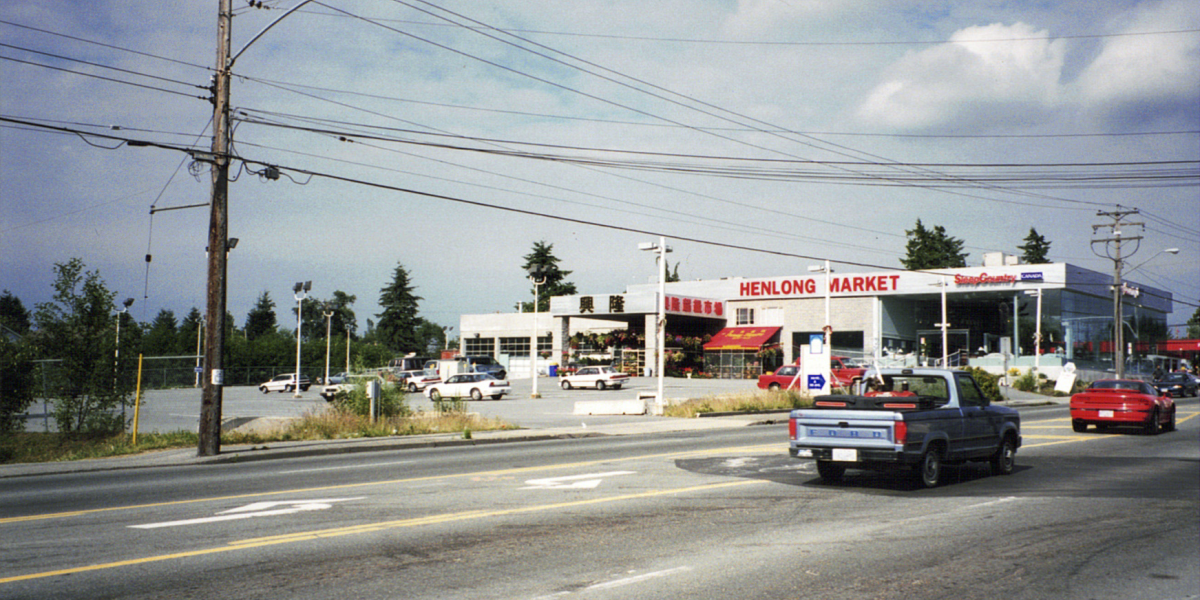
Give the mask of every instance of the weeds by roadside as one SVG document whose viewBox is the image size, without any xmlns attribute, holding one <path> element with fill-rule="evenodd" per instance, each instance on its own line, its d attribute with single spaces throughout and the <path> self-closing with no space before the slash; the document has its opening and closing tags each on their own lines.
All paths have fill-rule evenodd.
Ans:
<svg viewBox="0 0 1200 600">
<path fill-rule="evenodd" d="M 372 425 L 369 418 L 340 411 L 324 411 L 307 415 L 273 431 L 249 433 L 241 432 L 226 432 L 221 435 L 222 446 L 288 441 L 415 435 L 438 433 L 461 433 L 475 431 L 517 429 L 514 425 L 503 421 L 460 412 L 450 412 L 439 414 L 420 414 L 382 418 Z M 67 461 L 113 457 L 160 450 L 198 447 L 198 435 L 192 432 L 178 431 L 169 433 L 139 433 L 137 446 L 132 444 L 128 434 L 105 436 L 74 436 L 55 433 L 13 433 L 0 436 L 0 464 Z"/>
<path fill-rule="evenodd" d="M 664 409 L 664 416 L 675 417 L 695 417 L 702 413 L 711 413 L 734 412 L 751 413 L 812 407 L 812 398 L 801 394 L 794 390 L 783 391 L 740 393 L 690 400 L 683 403 L 671 405 Z"/>
</svg>

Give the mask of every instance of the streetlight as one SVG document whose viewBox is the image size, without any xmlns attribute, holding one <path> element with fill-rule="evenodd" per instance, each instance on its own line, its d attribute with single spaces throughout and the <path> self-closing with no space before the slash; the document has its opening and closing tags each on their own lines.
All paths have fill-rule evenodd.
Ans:
<svg viewBox="0 0 1200 600">
<path fill-rule="evenodd" d="M 659 243 L 649 242 L 639 243 L 638 248 L 643 251 L 658 251 L 659 281 L 659 290 L 657 300 L 656 333 L 656 341 L 657 355 L 656 359 L 657 391 L 656 401 L 660 410 L 665 405 L 664 394 L 664 379 L 665 311 L 666 253 L 673 251 L 665 244 L 665 237 L 660 237 Z"/>
<path fill-rule="evenodd" d="M 824 309 L 825 315 L 823 331 L 825 331 L 825 343 L 826 347 L 831 347 L 831 340 L 830 305 L 831 283 L 831 275 L 830 260 L 825 260 L 823 265 L 812 265 L 808 266 L 808 271 L 814 273 L 824 272 L 825 276 L 825 300 Z"/>
<path fill-rule="evenodd" d="M 297 347 L 296 360 L 296 369 L 293 378 L 294 398 L 300 398 L 301 344 L 302 312 L 302 302 L 307 296 L 307 292 L 311 290 L 311 281 L 305 282 L 296 282 L 293 287 L 294 297 L 298 303 L 297 316 L 296 349 Z"/>
<path fill-rule="evenodd" d="M 327 321 L 327 332 L 326 336 L 327 344 L 327 348 L 325 360 L 325 365 L 324 384 L 329 385 L 329 369 L 330 355 L 331 333 L 331 318 L 335 313 L 335 311 L 328 310 L 329 306 L 327 302 L 323 313 Z"/>
<path fill-rule="evenodd" d="M 528 269 L 528 277 L 534 285 L 533 320 L 531 339 L 530 358 L 532 386 L 531 398 L 541 398 L 538 389 L 538 376 L 536 364 L 537 350 L 537 326 L 538 306 L 540 297 L 539 292 L 539 286 L 546 283 L 551 270 L 550 265 L 535 264 Z"/>
<path fill-rule="evenodd" d="M 123 307 L 118 310 L 116 329 L 116 340 L 114 358 L 114 394 L 117 390 L 119 371 L 120 332 L 122 318 L 134 302 L 134 298 L 129 297 L 123 301 Z M 123 420 L 125 413 L 125 406 L 124 399 L 122 399 L 122 414 Z"/>
</svg>

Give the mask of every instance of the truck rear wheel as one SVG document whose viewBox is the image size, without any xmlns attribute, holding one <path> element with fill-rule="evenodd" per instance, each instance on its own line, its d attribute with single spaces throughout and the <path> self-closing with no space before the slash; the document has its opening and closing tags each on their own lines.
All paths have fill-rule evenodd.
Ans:
<svg viewBox="0 0 1200 600">
<path fill-rule="evenodd" d="M 920 483 L 927 488 L 932 488 L 937 486 L 940 482 L 941 460 L 940 449 L 936 447 L 930 447 L 922 457 L 917 468 L 917 472 Z"/>
<path fill-rule="evenodd" d="M 820 477 L 824 480 L 831 482 L 838 482 L 842 480 L 846 469 L 843 466 L 835 464 L 829 461 L 817 461 L 817 470 Z"/>
</svg>

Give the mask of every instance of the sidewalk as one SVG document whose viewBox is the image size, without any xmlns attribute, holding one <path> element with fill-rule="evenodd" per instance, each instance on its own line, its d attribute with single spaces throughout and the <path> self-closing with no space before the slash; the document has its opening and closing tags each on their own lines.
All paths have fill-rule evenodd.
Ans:
<svg viewBox="0 0 1200 600">
<path fill-rule="evenodd" d="M 218 456 L 198 457 L 196 448 L 189 448 L 152 452 L 131 456 L 73 461 L 0 465 L 0 478 L 142 468 L 215 464 L 324 455 L 437 447 L 606 436 L 640 435 L 743 427 L 758 424 L 780 423 L 786 420 L 788 411 L 768 413 L 709 416 L 702 418 L 679 418 L 644 416 L 610 417 L 583 417 L 572 415 L 566 410 L 575 396 L 565 396 L 559 401 L 516 399 L 493 403 L 481 403 L 481 407 L 500 412 L 516 412 L 526 417 L 511 420 L 517 424 L 528 423 L 528 429 L 489 431 L 471 431 L 471 439 L 464 439 L 462 432 L 413 436 L 277 442 L 254 445 L 226 445 Z M 1003 400 L 997 404 L 1017 408 L 1065 404 L 1069 398 L 1056 398 L 1002 387 Z M 694 396 L 694 390 L 681 390 L 678 397 Z M 689 387 L 676 383 L 679 388 Z"/>
<path fill-rule="evenodd" d="M 470 439 L 465 439 L 462 433 L 450 433 L 410 436 L 278 442 L 253 445 L 225 445 L 218 456 L 198 457 L 196 448 L 176 449 L 120 457 L 59 462 L 0 465 L 0 478 L 142 468 L 216 464 L 313 456 L 422 448 L 606 436 L 651 434 L 742 427 L 759 424 L 784 422 L 787 412 L 700 418 L 641 418 L 625 423 L 613 423 L 590 427 L 586 426 L 490 431 L 472 431 Z"/>
</svg>

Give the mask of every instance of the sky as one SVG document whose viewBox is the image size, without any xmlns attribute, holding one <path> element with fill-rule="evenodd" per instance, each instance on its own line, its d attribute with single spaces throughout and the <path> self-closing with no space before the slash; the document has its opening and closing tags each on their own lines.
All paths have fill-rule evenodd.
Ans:
<svg viewBox="0 0 1200 600">
<path fill-rule="evenodd" d="M 657 277 L 654 258 L 637 244 L 666 236 L 682 280 L 797 275 L 826 258 L 842 273 L 899 268 L 908 231 L 920 220 L 964 241 L 968 266 L 980 265 L 985 251 L 1015 254 L 1032 227 L 1051 242 L 1050 259 L 1110 274 L 1114 264 L 1093 241 L 1111 233 L 1102 213 L 1136 209 L 1122 235 L 1142 239 L 1124 245 L 1130 279 L 1174 293 L 1170 325 L 1185 323 L 1200 302 L 1200 5 L 1193 0 L 1061 2 L 752 0 L 601 0 L 428 3 L 417 0 L 327 0 L 305 4 L 247 47 L 246 43 L 300 0 L 265 1 L 260 8 L 234 3 L 232 97 L 237 180 L 230 184 L 229 231 L 240 242 L 228 257 L 228 308 L 239 326 L 264 290 L 275 300 L 280 324 L 288 328 L 294 281 L 312 281 L 311 298 L 330 299 L 335 290 L 354 295 L 360 331 L 381 312 L 377 299 L 401 264 L 421 299 L 419 316 L 456 329 L 460 315 L 511 311 L 533 293 L 521 266 L 536 241 L 548 242 L 580 293 L 615 293 Z M 208 202 L 212 175 L 186 151 L 211 149 L 209 82 L 217 53 L 217 0 L 10 0 L 0 5 L 0 177 L 0 284 L 30 308 L 51 298 L 54 265 L 78 257 L 146 322 L 165 308 L 181 319 L 193 306 L 204 311 L 208 208 L 179 208 Z M 265 164 L 279 168 L 279 180 L 261 177 Z"/>
</svg>

